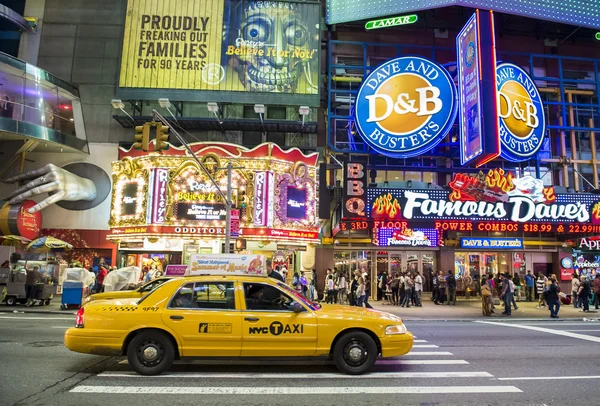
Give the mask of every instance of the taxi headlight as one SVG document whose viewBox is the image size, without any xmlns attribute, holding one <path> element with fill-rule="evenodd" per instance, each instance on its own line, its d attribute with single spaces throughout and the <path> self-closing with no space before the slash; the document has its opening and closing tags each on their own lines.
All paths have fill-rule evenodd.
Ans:
<svg viewBox="0 0 600 406">
<path fill-rule="evenodd" d="M 387 326 L 385 332 L 386 336 L 387 335 L 406 334 L 408 332 L 404 324 L 401 324 L 397 325 Z"/>
</svg>

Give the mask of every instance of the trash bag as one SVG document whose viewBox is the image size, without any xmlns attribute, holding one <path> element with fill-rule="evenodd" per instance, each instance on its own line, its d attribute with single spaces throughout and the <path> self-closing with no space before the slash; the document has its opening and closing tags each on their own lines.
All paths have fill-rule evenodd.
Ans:
<svg viewBox="0 0 600 406">
<path fill-rule="evenodd" d="M 123 290 L 126 287 L 133 285 L 137 285 L 140 277 L 141 271 L 139 267 L 128 267 L 109 272 L 109 274 L 105 277 L 103 285 L 105 293 L 106 292 Z"/>
</svg>

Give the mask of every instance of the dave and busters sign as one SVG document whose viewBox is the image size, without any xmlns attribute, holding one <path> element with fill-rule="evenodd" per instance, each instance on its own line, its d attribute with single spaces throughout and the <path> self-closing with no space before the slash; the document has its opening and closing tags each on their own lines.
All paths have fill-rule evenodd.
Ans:
<svg viewBox="0 0 600 406">
<path fill-rule="evenodd" d="M 467 102 L 462 93 L 473 88 L 461 86 L 461 97 L 457 96 L 455 83 L 445 68 L 431 61 L 418 57 L 406 56 L 385 62 L 370 73 L 363 82 L 358 92 L 354 112 L 355 125 L 364 140 L 373 150 L 390 157 L 405 158 L 420 155 L 434 148 L 450 131 L 455 121 L 460 100 L 461 105 Z M 514 162 L 527 160 L 537 153 L 542 145 L 546 130 L 544 112 L 540 95 L 533 81 L 524 70 L 514 64 L 502 63 L 496 67 L 496 94 L 481 99 L 480 103 L 495 103 L 498 123 L 492 127 L 491 139 L 496 139 L 496 152 L 500 143 L 501 157 Z M 469 128 L 472 135 L 485 130 L 478 124 L 479 110 L 472 106 L 466 125 L 461 127 Z M 479 86 L 476 76 L 472 86 Z"/>
<path fill-rule="evenodd" d="M 555 194 L 554 187 L 545 187 L 542 181 L 529 176 L 516 179 L 512 173 L 506 173 L 501 169 L 495 169 L 477 176 L 457 174 L 449 185 L 451 189 L 440 189 L 416 190 L 380 188 L 369 189 L 367 195 L 367 214 L 374 219 L 381 219 L 398 221 L 409 220 L 413 223 L 425 223 L 438 221 L 477 222 L 506 222 L 531 227 L 531 223 L 546 223 L 550 224 L 563 223 L 600 225 L 600 197 L 596 195 L 583 195 Z M 556 230 L 528 228 L 524 231 L 554 231 Z M 518 231 L 515 229 L 508 228 L 507 231 Z"/>
</svg>

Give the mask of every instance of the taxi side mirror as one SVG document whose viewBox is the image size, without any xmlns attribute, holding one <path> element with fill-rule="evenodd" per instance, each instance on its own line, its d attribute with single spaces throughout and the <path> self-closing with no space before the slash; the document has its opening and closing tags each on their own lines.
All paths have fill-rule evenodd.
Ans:
<svg viewBox="0 0 600 406">
<path fill-rule="evenodd" d="M 291 310 L 295 313 L 299 313 L 303 311 L 304 311 L 304 309 L 302 305 L 298 303 L 293 303 L 291 306 Z"/>
</svg>

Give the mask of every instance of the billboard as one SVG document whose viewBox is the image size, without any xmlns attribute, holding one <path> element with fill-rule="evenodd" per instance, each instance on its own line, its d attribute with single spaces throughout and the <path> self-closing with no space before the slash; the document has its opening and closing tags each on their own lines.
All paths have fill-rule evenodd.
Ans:
<svg viewBox="0 0 600 406">
<path fill-rule="evenodd" d="M 474 161 L 478 167 L 492 160 L 500 155 L 499 129 L 495 71 L 496 63 L 495 36 L 492 12 L 481 11 L 477 10 L 469 20 L 457 37 L 457 49 L 458 91 L 460 103 L 460 117 L 459 133 L 461 165 Z"/>
<path fill-rule="evenodd" d="M 250 93 L 253 103 L 261 100 L 257 94 L 264 94 L 266 100 L 273 100 L 273 94 L 281 93 L 289 104 L 295 101 L 290 95 L 312 96 L 318 105 L 319 52 L 320 48 L 320 2 L 299 2 L 228 0 L 163 0 L 158 8 L 153 0 L 128 0 L 122 54 L 118 93 L 124 97 L 143 94 L 143 90 L 161 89 L 160 94 L 175 100 L 214 101 L 233 101 L 230 92 Z"/>
</svg>

